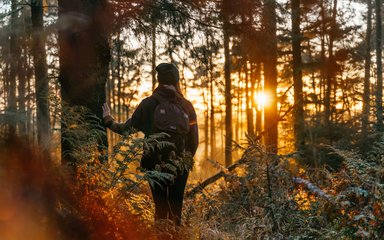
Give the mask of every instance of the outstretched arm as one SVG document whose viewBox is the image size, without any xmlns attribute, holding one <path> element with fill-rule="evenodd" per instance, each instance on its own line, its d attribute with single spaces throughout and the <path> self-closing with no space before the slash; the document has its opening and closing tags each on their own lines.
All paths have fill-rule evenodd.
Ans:
<svg viewBox="0 0 384 240">
<path fill-rule="evenodd" d="M 125 123 L 121 123 L 115 122 L 114 118 L 112 117 L 110 109 L 107 103 L 104 103 L 102 107 L 103 113 L 103 119 L 106 126 L 114 132 L 119 133 L 117 134 L 122 134 L 125 132 L 127 132 L 132 129 L 131 119 L 127 120 Z"/>
</svg>

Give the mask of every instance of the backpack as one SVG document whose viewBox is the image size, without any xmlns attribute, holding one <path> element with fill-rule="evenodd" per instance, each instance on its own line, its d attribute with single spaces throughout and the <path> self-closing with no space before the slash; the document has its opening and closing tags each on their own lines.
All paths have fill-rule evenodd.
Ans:
<svg viewBox="0 0 384 240">
<path fill-rule="evenodd" d="M 175 146 L 161 147 L 157 146 L 148 154 L 149 158 L 143 158 L 141 162 L 141 166 L 147 169 L 154 170 L 156 165 L 162 166 L 165 163 L 169 163 L 169 160 L 175 155 L 181 156 L 185 150 L 186 136 L 190 129 L 189 120 L 189 116 L 183 107 L 181 101 L 169 100 L 156 94 L 151 95 L 155 98 L 158 103 L 154 111 L 153 133 L 166 132 L 169 136 L 162 139 L 173 144 Z M 166 172 L 168 171 L 163 169 L 161 170 Z"/>
<path fill-rule="evenodd" d="M 157 95 L 153 95 L 154 97 L 159 103 L 156 107 L 154 113 L 154 126 L 156 132 L 163 132 L 167 133 L 171 135 L 184 135 L 188 133 L 190 129 L 189 122 L 189 116 L 183 107 L 181 102 L 169 100 Z"/>
</svg>

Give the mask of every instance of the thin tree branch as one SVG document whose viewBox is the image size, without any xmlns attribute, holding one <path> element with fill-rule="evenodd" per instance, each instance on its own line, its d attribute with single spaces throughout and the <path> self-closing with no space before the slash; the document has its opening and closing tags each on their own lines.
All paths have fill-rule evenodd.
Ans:
<svg viewBox="0 0 384 240">
<path fill-rule="evenodd" d="M 194 196 L 196 194 L 200 192 L 206 187 L 211 184 L 215 182 L 226 175 L 227 173 L 225 172 L 230 172 L 234 170 L 241 165 L 247 162 L 247 157 L 244 155 L 243 157 L 238 160 L 238 161 L 231 165 L 225 170 L 221 171 L 213 176 L 205 180 L 186 194 L 187 197 L 190 198 Z"/>
<path fill-rule="evenodd" d="M 18 8 L 15 10 L 5 14 L 4 15 L 0 17 L 0 21 L 1 20 L 7 17 L 8 16 L 9 16 L 22 10 L 23 10 L 24 7 L 19 7 L 21 8 Z"/>
</svg>

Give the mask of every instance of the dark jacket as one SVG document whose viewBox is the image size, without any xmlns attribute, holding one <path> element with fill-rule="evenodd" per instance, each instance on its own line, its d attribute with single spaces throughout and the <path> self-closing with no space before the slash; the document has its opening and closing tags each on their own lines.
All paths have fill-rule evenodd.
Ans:
<svg viewBox="0 0 384 240">
<path fill-rule="evenodd" d="M 189 116 L 190 122 L 190 130 L 186 137 L 185 142 L 185 151 L 189 152 L 194 156 L 196 152 L 198 145 L 198 131 L 197 118 L 196 113 L 193 106 L 190 101 L 186 100 L 182 95 L 173 90 L 160 85 L 159 87 L 155 89 L 152 96 L 143 99 L 137 108 L 134 112 L 131 118 L 124 123 L 118 123 L 110 116 L 105 117 L 104 121 L 107 127 L 108 127 L 113 131 L 120 134 L 128 132 L 133 128 L 144 133 L 146 137 L 154 133 L 154 116 L 155 108 L 159 103 L 153 95 L 157 95 L 156 94 L 166 99 L 180 101 L 184 109 Z M 151 160 L 146 158 L 151 158 L 151 156 L 143 156 L 142 162 L 142 166 L 146 168 L 153 168 L 146 163 Z"/>
</svg>

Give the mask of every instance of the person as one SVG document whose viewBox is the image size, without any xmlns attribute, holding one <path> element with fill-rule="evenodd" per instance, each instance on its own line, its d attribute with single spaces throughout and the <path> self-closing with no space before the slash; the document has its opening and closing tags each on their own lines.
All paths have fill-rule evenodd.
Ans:
<svg viewBox="0 0 384 240">
<path fill-rule="evenodd" d="M 150 96 L 142 100 L 131 117 L 124 123 L 116 123 L 110 113 L 109 107 L 105 102 L 103 106 L 103 116 L 105 125 L 113 131 L 120 134 L 128 132 L 133 128 L 144 133 L 146 137 L 161 131 L 156 127 L 155 119 L 157 106 L 164 100 L 176 103 L 181 106 L 182 111 L 187 114 L 188 124 L 187 130 L 184 134 L 168 132 L 168 140 L 176 145 L 173 150 L 172 148 L 155 149 L 146 154 L 144 153 L 141 160 L 141 167 L 148 170 L 154 170 L 156 165 L 162 162 L 167 162 L 171 157 L 172 153 L 181 156 L 187 152 L 193 157 L 195 155 L 198 145 L 198 129 L 196 112 L 191 102 L 184 98 L 183 94 L 181 93 L 179 81 L 180 79 L 177 67 L 173 64 L 165 63 L 161 63 L 156 67 L 157 75 L 157 79 L 159 84 Z M 171 219 L 177 225 L 181 225 L 181 217 L 183 197 L 189 172 L 189 169 L 183 169 L 182 172 L 178 173 L 173 180 L 160 181 L 153 186 L 150 185 L 152 195 L 155 205 L 155 220 L 164 219 Z"/>
</svg>

